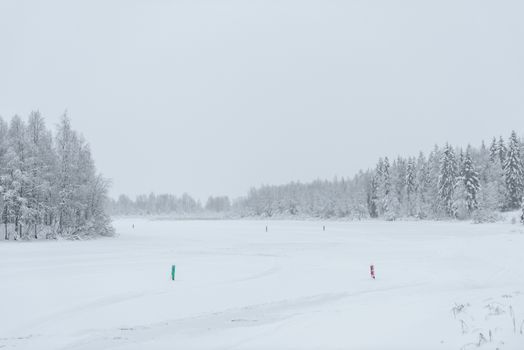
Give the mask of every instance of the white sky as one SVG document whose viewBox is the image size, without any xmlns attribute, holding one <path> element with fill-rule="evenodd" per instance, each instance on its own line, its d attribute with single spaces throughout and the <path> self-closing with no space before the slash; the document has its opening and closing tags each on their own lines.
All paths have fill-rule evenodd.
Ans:
<svg viewBox="0 0 524 350">
<path fill-rule="evenodd" d="M 190 193 L 203 200 L 210 194 L 242 195 L 253 185 L 353 175 L 359 169 L 373 166 L 379 155 L 416 155 L 419 150 L 430 150 L 434 143 L 475 144 L 494 135 L 508 135 L 511 129 L 524 132 L 524 1 L 458 1 L 242 0 L 44 1 L 0 0 L 0 115 L 7 119 L 16 113 L 26 117 L 30 111 L 38 108 L 53 126 L 66 108 L 75 126 L 90 142 L 99 171 L 113 180 L 112 195 L 155 192 Z"/>
</svg>

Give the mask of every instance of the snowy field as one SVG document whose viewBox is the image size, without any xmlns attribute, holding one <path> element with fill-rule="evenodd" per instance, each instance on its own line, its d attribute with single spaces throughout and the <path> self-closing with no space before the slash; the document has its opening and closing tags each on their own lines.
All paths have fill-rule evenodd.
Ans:
<svg viewBox="0 0 524 350">
<path fill-rule="evenodd" d="M 319 349 L 403 349 L 524 349 L 524 227 L 507 223 L 476 225 L 465 223 L 413 222 L 350 222 L 282 221 L 270 222 L 267 234 L 264 221 L 149 221 L 141 219 L 120 219 L 114 222 L 119 237 L 85 241 L 0 242 L 0 349 Z M 376 264 L 377 280 L 369 278 L 370 263 Z M 176 282 L 170 280 L 171 264 L 176 264 Z"/>
</svg>

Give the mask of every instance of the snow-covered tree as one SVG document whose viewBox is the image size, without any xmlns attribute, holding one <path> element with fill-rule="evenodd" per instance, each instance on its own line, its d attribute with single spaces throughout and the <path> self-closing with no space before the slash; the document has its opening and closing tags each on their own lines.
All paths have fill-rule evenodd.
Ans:
<svg viewBox="0 0 524 350">
<path fill-rule="evenodd" d="M 31 214 L 28 205 L 28 192 L 30 185 L 30 179 L 28 171 L 28 153 L 29 149 L 27 139 L 26 126 L 21 117 L 15 115 L 11 120 L 7 136 L 8 142 L 8 148 L 6 156 L 6 183 L 8 191 L 6 198 L 7 204 L 10 209 L 11 217 L 14 222 L 15 239 L 24 237 L 24 224 Z"/>
<path fill-rule="evenodd" d="M 504 164 L 504 170 L 506 185 L 506 208 L 510 210 L 517 209 L 519 208 L 523 193 L 524 179 L 523 165 L 520 153 L 520 143 L 515 131 L 512 131 L 510 138 L 507 153 Z"/>
<path fill-rule="evenodd" d="M 409 158 L 407 165 L 406 174 L 406 186 L 407 216 L 413 216 L 415 212 L 415 204 L 417 188 L 417 172 L 414 158 Z"/>
<path fill-rule="evenodd" d="M 371 182 L 370 182 L 367 194 L 367 204 L 368 210 L 370 217 L 375 218 L 379 215 L 377 203 L 378 203 L 378 186 L 377 173 L 372 176 Z"/>
<path fill-rule="evenodd" d="M 407 202 L 406 198 L 407 194 L 407 161 L 401 157 L 398 157 L 394 162 L 392 169 L 392 177 L 393 187 L 394 191 L 392 199 L 395 207 L 394 213 L 395 217 L 399 217 L 407 214 Z"/>
<path fill-rule="evenodd" d="M 524 224 L 524 198 L 522 198 L 521 203 L 522 201 L 521 208 L 521 223 Z"/>
<path fill-rule="evenodd" d="M 472 159 L 470 153 L 469 148 L 464 158 L 463 168 L 462 173 L 462 177 L 466 196 L 466 200 L 467 208 L 470 214 L 478 208 L 477 196 L 480 188 L 479 175 L 475 168 L 474 168 Z"/>
<path fill-rule="evenodd" d="M 454 200 L 454 193 L 457 182 L 457 163 L 453 149 L 448 143 L 442 152 L 440 172 L 438 183 L 438 191 L 441 204 L 443 209 L 448 215 L 453 216 L 454 212 L 453 206 Z"/>
<path fill-rule="evenodd" d="M 52 237 L 59 235 L 96 235 L 112 233 L 105 207 L 107 199 L 107 181 L 97 174 L 87 144 L 71 129 L 69 119 L 64 117 L 58 129 L 56 140 L 46 126 L 44 120 L 39 112 L 32 112 L 25 123 L 18 115 L 13 117 L 8 127 L 5 122 L 0 121 L 0 215 L 4 228 L 4 239 Z"/>
<path fill-rule="evenodd" d="M 433 191 L 430 164 L 426 159 L 423 153 L 421 152 L 418 157 L 417 162 L 417 170 L 416 189 L 417 189 L 415 205 L 415 216 L 419 218 L 426 218 L 430 215 L 431 211 Z"/>
<path fill-rule="evenodd" d="M 207 201 L 205 208 L 206 210 L 214 212 L 226 212 L 230 210 L 231 208 L 231 203 L 228 196 L 218 196 L 216 197 L 210 196 Z"/>
<path fill-rule="evenodd" d="M 388 157 L 385 157 L 380 170 L 380 189 L 381 207 L 382 213 L 386 216 L 390 215 L 392 201 L 391 190 L 391 182 L 390 165 Z"/>
<path fill-rule="evenodd" d="M 495 159 L 499 158 L 498 146 L 497 141 L 495 137 L 494 136 L 490 145 L 489 152 L 489 158 L 491 162 L 495 161 Z"/>
<path fill-rule="evenodd" d="M 501 164 L 505 164 L 507 149 L 505 145 L 504 139 L 500 136 L 498 144 L 498 153 L 499 159 Z"/>
</svg>

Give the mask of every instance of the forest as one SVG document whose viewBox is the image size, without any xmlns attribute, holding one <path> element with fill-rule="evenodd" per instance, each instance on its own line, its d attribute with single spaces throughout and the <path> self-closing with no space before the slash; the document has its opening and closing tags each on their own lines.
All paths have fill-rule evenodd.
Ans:
<svg viewBox="0 0 524 350">
<path fill-rule="evenodd" d="M 468 145 L 465 149 L 449 145 L 435 146 L 427 156 L 421 152 L 415 157 L 398 157 L 392 160 L 387 157 L 379 159 L 375 168 L 361 171 L 351 178 L 335 178 L 331 180 L 317 180 L 309 183 L 293 182 L 282 185 L 266 185 L 251 189 L 246 196 L 230 201 L 228 197 L 210 197 L 205 206 L 186 194 L 179 198 L 173 195 L 142 195 L 133 200 L 124 195 L 110 202 L 111 212 L 116 215 L 160 215 L 211 212 L 220 213 L 229 217 L 258 217 L 337 218 L 354 219 L 377 218 L 387 220 L 406 218 L 441 220 L 446 219 L 472 219 L 477 222 L 495 221 L 501 218 L 499 212 L 517 210 L 523 205 L 522 197 L 524 193 L 523 143 L 514 130 L 506 141 L 503 137 L 494 137 L 488 146 L 483 141 L 479 148 Z"/>
<path fill-rule="evenodd" d="M 62 117 L 53 134 L 47 127 L 44 119 L 39 112 L 32 112 L 26 120 L 16 115 L 8 122 L 0 118 L 0 213 L 3 231 L 2 237 L 6 240 L 32 239 L 81 238 L 113 235 L 113 230 L 106 208 L 109 181 L 98 174 L 91 154 L 89 145 L 83 137 L 72 129 L 71 122 L 67 114 Z"/>
</svg>

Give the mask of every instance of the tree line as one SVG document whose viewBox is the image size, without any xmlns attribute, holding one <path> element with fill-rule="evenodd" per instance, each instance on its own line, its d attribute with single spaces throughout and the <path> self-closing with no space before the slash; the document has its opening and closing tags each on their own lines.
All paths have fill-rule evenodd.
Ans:
<svg viewBox="0 0 524 350">
<path fill-rule="evenodd" d="M 283 185 L 253 187 L 246 196 L 230 203 L 229 198 L 223 197 L 217 202 L 212 196 L 204 206 L 187 195 L 178 198 L 170 195 L 139 196 L 134 202 L 125 195 L 112 202 L 113 212 L 120 214 L 146 214 L 193 213 L 212 209 L 231 215 L 245 217 L 304 217 L 361 219 L 368 218 L 379 218 L 392 221 L 398 218 L 441 219 L 449 218 L 462 219 L 472 218 L 479 222 L 496 220 L 499 212 L 519 209 L 523 203 L 524 187 L 524 146 L 514 130 L 508 139 L 493 138 L 488 147 L 484 142 L 477 148 L 468 145 L 465 149 L 449 145 L 435 146 L 427 156 L 422 152 L 416 157 L 398 157 L 392 160 L 387 157 L 379 159 L 375 168 L 360 172 L 351 178 L 335 178 L 331 180 L 317 180 L 309 183 L 293 182 Z"/>
<path fill-rule="evenodd" d="M 32 112 L 26 120 L 16 115 L 8 122 L 0 118 L 0 215 L 4 239 L 29 239 L 67 237 L 82 237 L 114 234 L 105 209 L 109 182 L 97 173 L 88 144 L 81 135 L 72 129 L 70 120 L 65 114 L 61 119 L 54 134 L 47 128 L 44 119 L 39 112 Z"/>
<path fill-rule="evenodd" d="M 189 195 L 185 193 L 180 197 L 170 194 L 158 194 L 151 193 L 148 195 L 138 195 L 134 200 L 123 194 L 119 196 L 117 200 L 110 199 L 108 203 L 109 211 L 112 215 L 161 215 L 178 214 L 183 215 L 187 214 L 216 213 L 226 213 L 231 211 L 231 202 L 228 196 L 223 196 L 209 197 L 205 205 L 200 202 Z"/>
<path fill-rule="evenodd" d="M 436 219 L 451 218 L 462 219 L 473 218 L 478 221 L 495 220 L 498 212 L 520 209 L 523 202 L 524 188 L 523 145 L 514 130 L 506 142 L 502 137 L 493 139 L 488 148 L 484 142 L 477 148 L 469 146 L 465 149 L 451 146 L 447 144 L 442 147 L 437 146 L 426 156 L 422 152 L 416 157 L 390 159 L 386 157 L 379 159 L 376 168 L 360 172 L 352 178 L 328 181 L 315 181 L 308 184 L 294 183 L 278 186 L 264 186 L 251 190 L 248 195 L 235 205 L 242 215 L 251 216 L 299 215 L 326 218 L 334 217 L 359 219 L 364 218 L 380 218 L 391 220 L 403 217 L 410 217 L 422 219 Z"/>
</svg>

